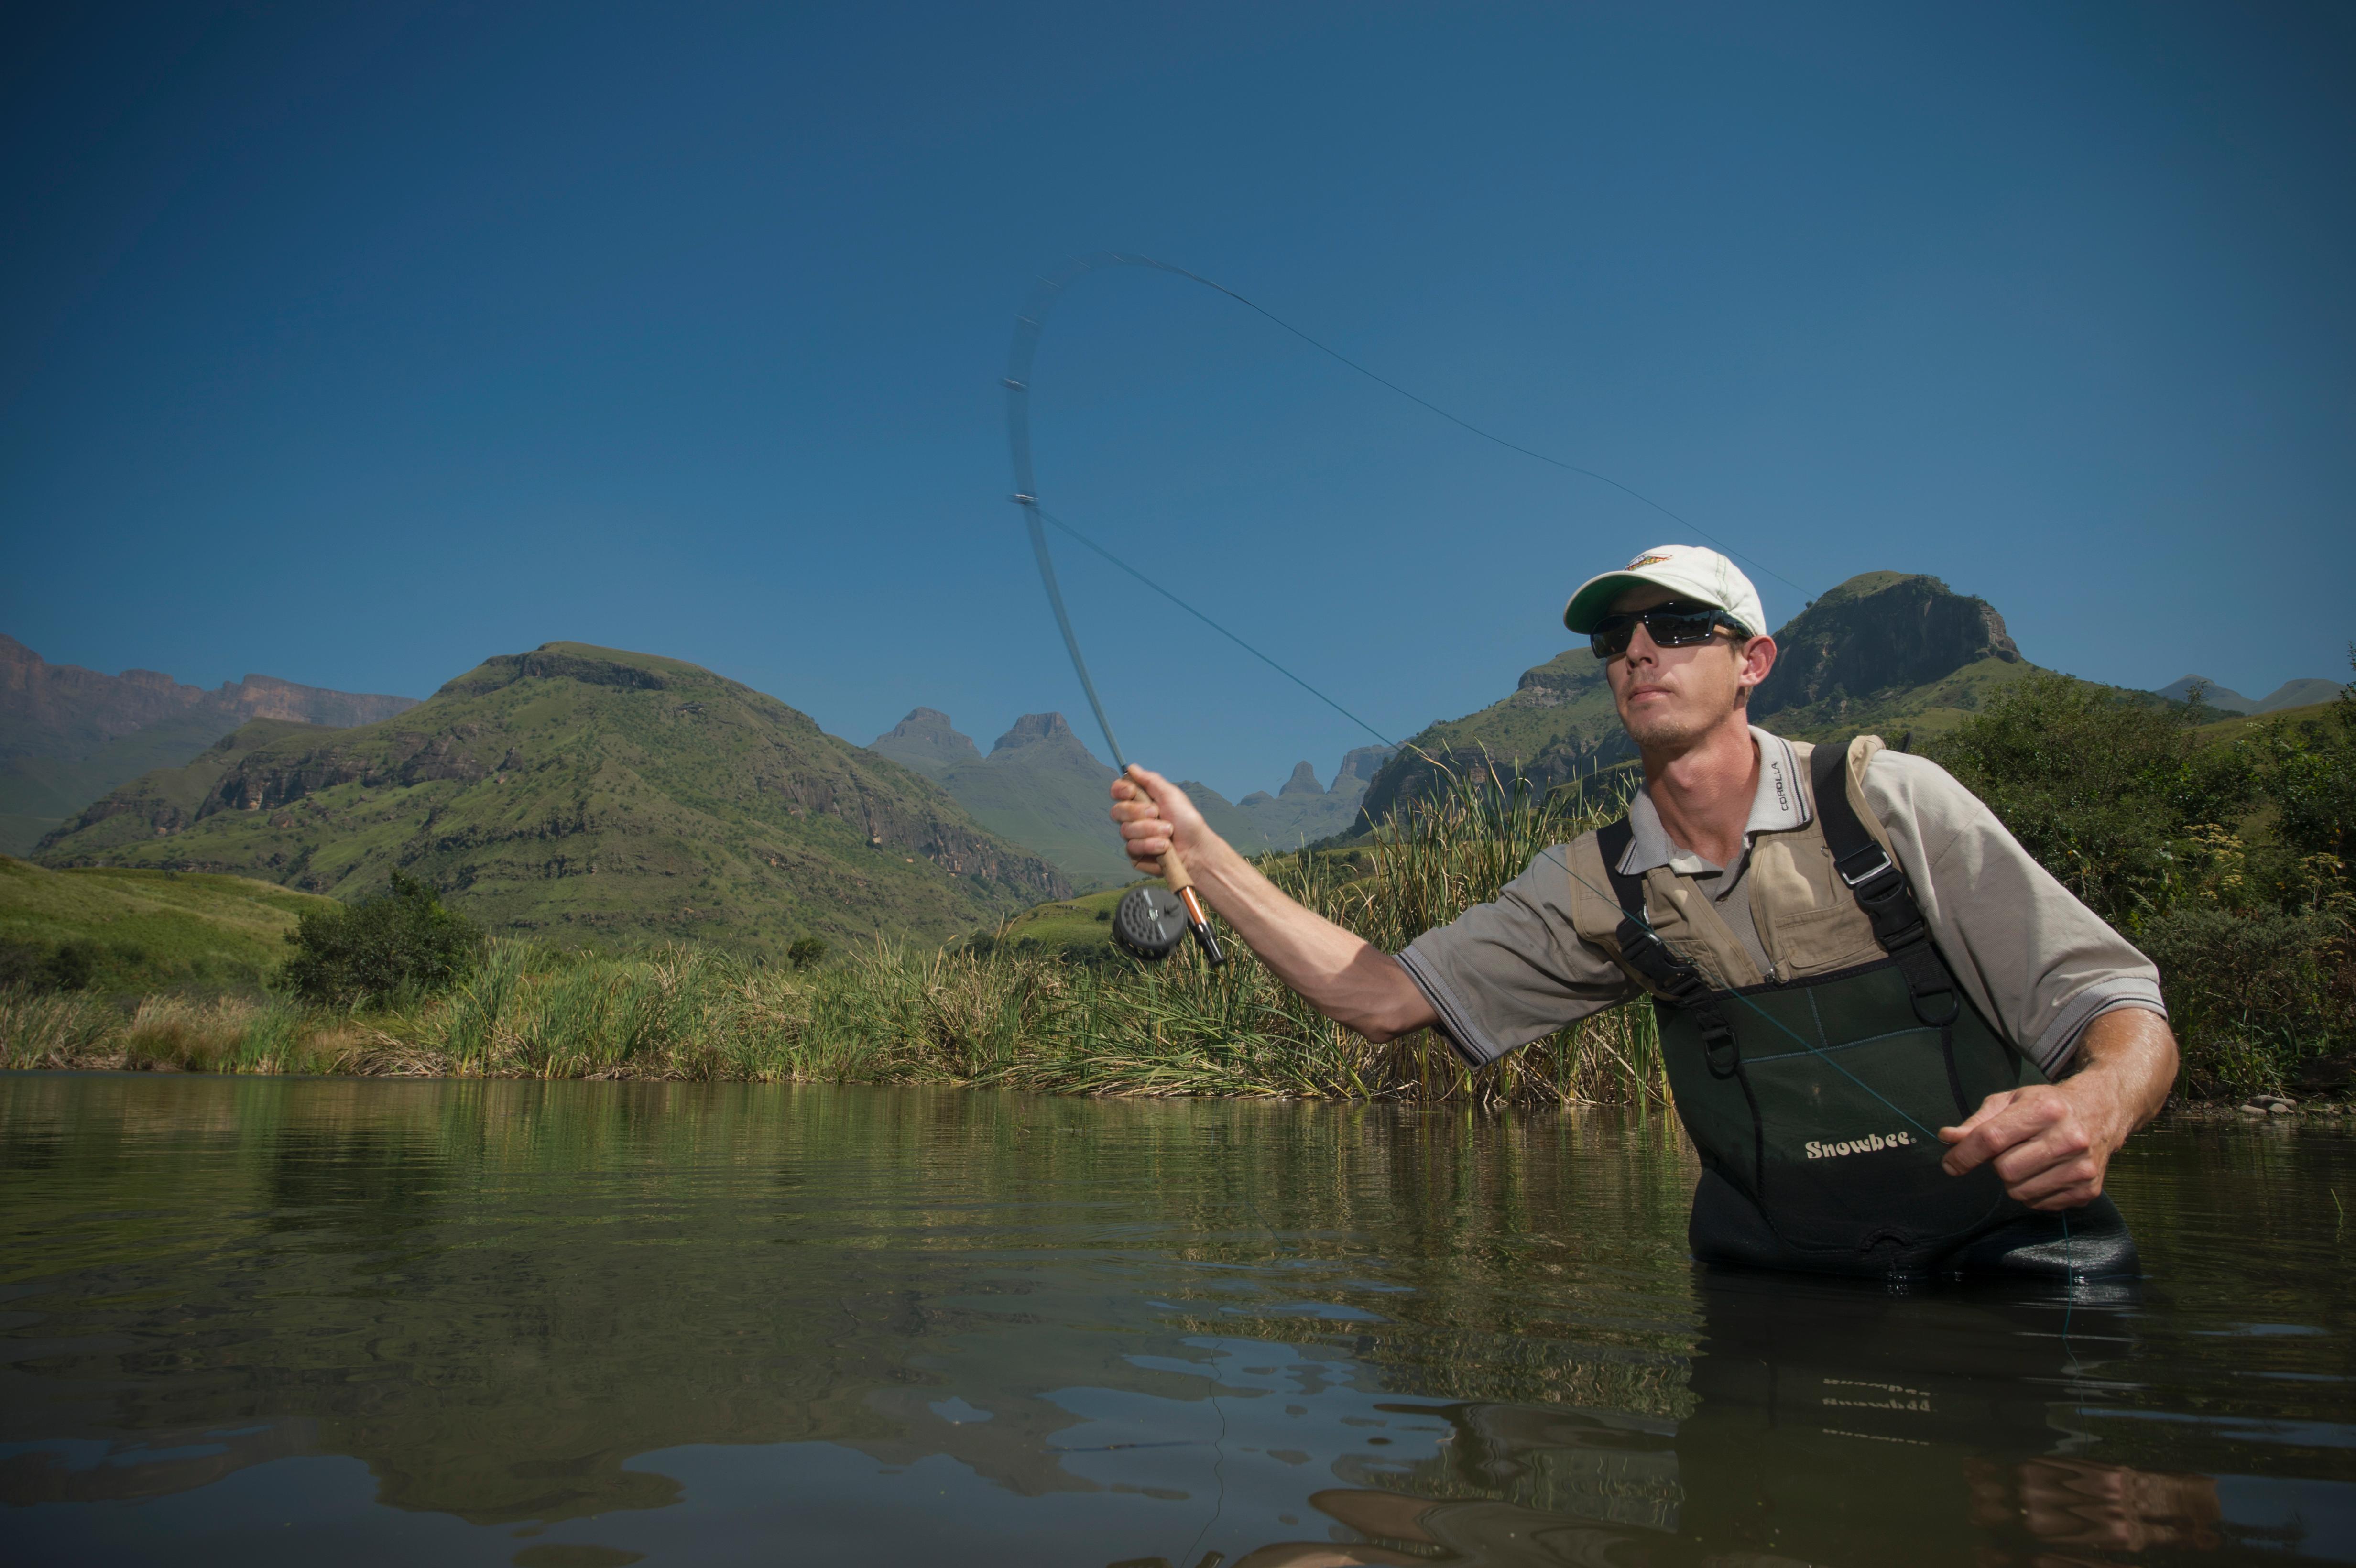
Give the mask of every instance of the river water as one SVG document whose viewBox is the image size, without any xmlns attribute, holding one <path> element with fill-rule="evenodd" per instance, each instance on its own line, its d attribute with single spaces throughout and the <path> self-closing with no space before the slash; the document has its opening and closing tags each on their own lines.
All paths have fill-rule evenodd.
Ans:
<svg viewBox="0 0 2356 1568">
<path fill-rule="evenodd" d="M 1622 1113 L 1490 1119 L 1429 1110 L 1212 1102 L 1144 1104 L 911 1089 L 0 1075 L 0 1557 L 18 1563 L 605 1565 L 647 1563 L 1283 1565 L 1364 1563 L 1829 1564 L 2356 1562 L 2356 1281 L 2339 1202 L 2356 1200 L 2356 1137 L 2333 1124 L 2176 1122 L 2140 1135 L 2112 1168 L 2149 1274 L 2140 1289 L 1917 1294 L 1700 1270 L 1686 1257 L 1682 1222 L 1695 1169 L 1673 1127 Z"/>
</svg>

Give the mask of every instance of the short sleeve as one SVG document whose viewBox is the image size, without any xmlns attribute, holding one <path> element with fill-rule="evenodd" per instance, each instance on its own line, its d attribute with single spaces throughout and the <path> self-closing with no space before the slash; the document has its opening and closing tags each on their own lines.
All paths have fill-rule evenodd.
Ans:
<svg viewBox="0 0 2356 1568">
<path fill-rule="evenodd" d="M 1863 779 L 1866 800 L 1884 826 L 1936 944 L 1976 1007 L 2050 1074 L 2058 1074 L 2067 1064 L 2086 1025 L 2102 1013 L 2125 1006 L 2165 1013 L 2156 965 L 2038 864 L 1987 806 L 1936 763 L 1916 755 L 1880 751 L 1869 758 Z"/>
<path fill-rule="evenodd" d="M 1423 933 L 1397 956 L 1440 1015 L 1441 1030 L 1462 1056 L 1480 1066 L 1637 994 L 1638 989 L 1606 953 L 1579 937 L 1570 919 L 1567 851 L 1559 845 L 1544 851 L 1493 901 L 1469 909 L 1453 922 Z"/>
</svg>

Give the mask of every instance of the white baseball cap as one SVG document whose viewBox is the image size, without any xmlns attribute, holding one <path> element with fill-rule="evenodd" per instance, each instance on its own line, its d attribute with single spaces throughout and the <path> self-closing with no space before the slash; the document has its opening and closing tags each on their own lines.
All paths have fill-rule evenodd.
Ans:
<svg viewBox="0 0 2356 1568">
<path fill-rule="evenodd" d="M 1682 598 L 1723 609 L 1741 624 L 1746 633 L 1754 636 L 1766 632 L 1763 606 L 1752 581 L 1723 554 L 1702 547 L 1665 545 L 1644 549 L 1624 568 L 1591 578 L 1579 588 L 1566 603 L 1565 626 L 1576 633 L 1591 633 L 1627 587 L 1639 583 L 1657 585 Z"/>
</svg>

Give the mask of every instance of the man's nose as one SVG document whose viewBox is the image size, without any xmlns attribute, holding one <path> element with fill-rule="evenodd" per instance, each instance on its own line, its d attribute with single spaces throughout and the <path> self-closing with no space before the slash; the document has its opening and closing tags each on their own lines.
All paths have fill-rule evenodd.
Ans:
<svg viewBox="0 0 2356 1568">
<path fill-rule="evenodd" d="M 1630 642 L 1623 656 L 1631 666 L 1657 662 L 1659 649 L 1650 637 L 1648 626 L 1641 621 L 1633 627 Z"/>
</svg>

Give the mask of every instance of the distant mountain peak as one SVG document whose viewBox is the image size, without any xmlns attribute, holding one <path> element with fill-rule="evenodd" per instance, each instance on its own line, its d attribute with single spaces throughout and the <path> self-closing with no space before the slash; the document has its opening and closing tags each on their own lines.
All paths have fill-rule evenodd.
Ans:
<svg viewBox="0 0 2356 1568">
<path fill-rule="evenodd" d="M 2158 695 L 2172 701 L 2188 702 L 2195 687 L 2201 688 L 2202 704 L 2206 707 L 2223 713 L 2247 714 L 2256 710 L 2258 703 L 2208 677 L 2194 674 L 2189 674 L 2157 690 Z"/>
<path fill-rule="evenodd" d="M 2219 712 L 2240 715 L 2263 715 L 2285 709 L 2334 700 L 2341 689 L 2340 683 L 2318 677 L 2304 677 L 2285 682 L 2263 698 L 2252 699 L 2203 676 L 2187 675 L 2156 691 L 2157 696 L 2177 702 L 2189 702 L 2195 685 L 2201 687 L 2202 706 Z"/>
<path fill-rule="evenodd" d="M 993 744 L 991 754 L 993 758 L 1005 751 L 1044 743 L 1066 741 L 1085 751 L 1085 747 L 1060 712 L 1022 714 Z"/>
<path fill-rule="evenodd" d="M 256 719 L 348 728 L 387 719 L 416 705 L 406 697 L 341 692 L 256 674 L 208 689 L 179 682 L 166 673 L 134 668 L 113 676 L 71 665 L 51 665 L 16 638 L 0 634 L 0 852 L 23 853 L 72 814 L 154 768 L 185 766 L 224 735 Z"/>
<path fill-rule="evenodd" d="M 1296 763 L 1290 776 L 1279 792 L 1280 797 L 1304 795 L 1323 795 L 1327 793 L 1311 763 L 1305 760 Z"/>
<path fill-rule="evenodd" d="M 953 765 L 980 760 L 980 753 L 971 738 L 955 730 L 948 715 L 937 709 L 920 706 L 911 710 L 894 729 L 872 741 L 868 749 L 939 781 Z"/>
</svg>

